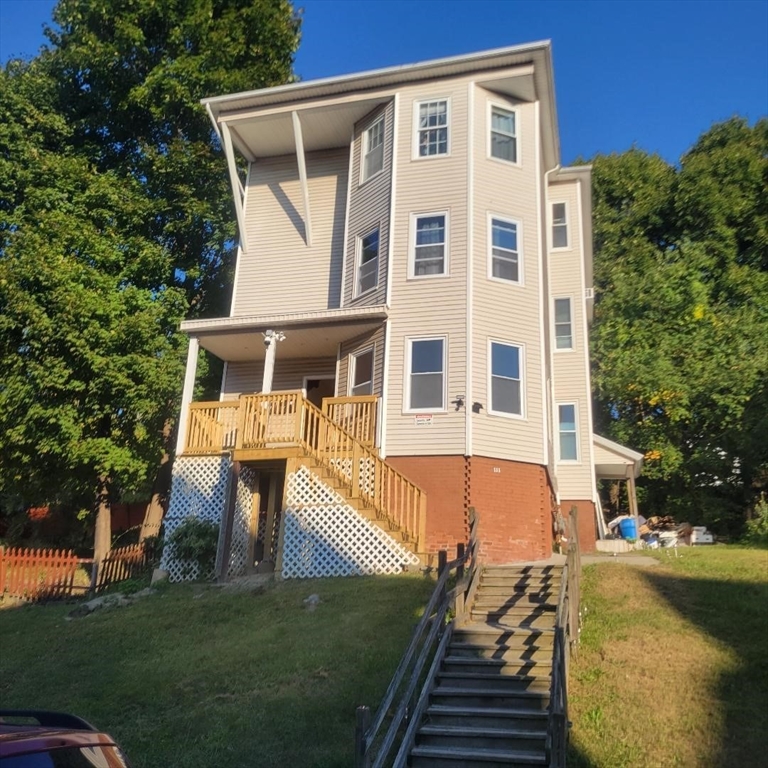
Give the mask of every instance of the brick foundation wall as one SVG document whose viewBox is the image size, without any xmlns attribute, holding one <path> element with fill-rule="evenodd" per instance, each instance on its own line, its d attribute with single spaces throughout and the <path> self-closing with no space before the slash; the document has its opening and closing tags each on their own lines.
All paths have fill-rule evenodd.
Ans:
<svg viewBox="0 0 768 768">
<path fill-rule="evenodd" d="M 487 563 L 506 563 L 524 560 L 546 559 L 552 552 L 553 495 L 545 468 L 538 465 L 482 457 L 444 456 L 389 456 L 386 461 L 427 492 L 427 548 L 432 553 L 446 548 L 450 558 L 456 550 L 457 543 L 467 541 L 467 508 L 474 505 L 480 516 L 480 556 Z"/>
<path fill-rule="evenodd" d="M 445 548 L 451 560 L 455 555 L 457 543 L 466 541 L 468 534 L 466 511 L 469 505 L 466 490 L 466 461 L 464 456 L 388 456 L 386 461 L 427 493 L 427 547 L 429 552 L 436 552 Z"/>
<path fill-rule="evenodd" d="M 563 517 L 567 520 L 572 506 L 576 506 L 578 510 L 578 520 L 580 552 L 593 552 L 596 548 L 595 543 L 598 538 L 597 523 L 594 502 L 587 500 L 561 500 L 560 507 Z"/>
<path fill-rule="evenodd" d="M 552 554 L 552 496 L 546 469 L 539 465 L 475 456 L 470 459 L 470 502 L 477 510 L 480 516 L 479 538 L 481 559 L 485 562 L 500 564 L 518 561 L 546 559 Z"/>
</svg>

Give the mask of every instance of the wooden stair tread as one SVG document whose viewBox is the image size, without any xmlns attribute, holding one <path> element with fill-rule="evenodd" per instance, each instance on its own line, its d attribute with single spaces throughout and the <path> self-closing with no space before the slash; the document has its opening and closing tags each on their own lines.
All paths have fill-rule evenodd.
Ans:
<svg viewBox="0 0 768 768">
<path fill-rule="evenodd" d="M 427 714 L 438 715 L 465 715 L 469 717 L 486 717 L 523 718 L 537 720 L 546 720 L 548 716 L 547 710 L 538 710 L 522 709 L 503 707 L 458 707 L 447 705 L 431 704 L 427 710 Z"/>
<path fill-rule="evenodd" d="M 453 726 L 431 725 L 427 724 L 418 729 L 420 734 L 478 737 L 501 738 L 545 738 L 547 734 L 546 729 L 540 730 L 530 730 L 499 728 Z"/>
<path fill-rule="evenodd" d="M 546 758 L 543 752 L 482 749 L 475 749 L 448 747 L 415 746 L 411 751 L 411 755 L 419 757 L 429 757 L 460 760 L 487 761 L 497 762 L 501 761 L 546 765 Z"/>
</svg>

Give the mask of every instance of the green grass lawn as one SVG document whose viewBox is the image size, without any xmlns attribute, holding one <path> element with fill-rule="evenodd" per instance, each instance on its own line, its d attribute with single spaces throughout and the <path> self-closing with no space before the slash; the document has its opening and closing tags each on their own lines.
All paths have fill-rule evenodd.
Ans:
<svg viewBox="0 0 768 768">
<path fill-rule="evenodd" d="M 583 582 L 583 603 L 587 609 L 578 659 L 571 665 L 570 718 L 573 722 L 570 765 L 610 767 L 700 766 L 704 768 L 729 768 L 768 765 L 768 550 L 718 546 L 681 549 L 679 559 L 659 553 L 660 566 L 647 568 L 611 563 L 586 567 Z"/>
<path fill-rule="evenodd" d="M 128 607 L 105 609 L 83 618 L 65 621 L 71 605 L 24 606 L 0 611 L 0 699 L 2 706 L 56 709 L 76 713 L 117 738 L 136 768 L 209 768 L 247 766 L 351 766 L 356 705 L 375 705 L 384 693 L 434 583 L 420 576 L 397 576 L 283 582 L 258 593 L 233 593 L 202 585 L 170 586 Z M 314 612 L 306 610 L 302 599 L 317 592 L 323 601 Z"/>
</svg>

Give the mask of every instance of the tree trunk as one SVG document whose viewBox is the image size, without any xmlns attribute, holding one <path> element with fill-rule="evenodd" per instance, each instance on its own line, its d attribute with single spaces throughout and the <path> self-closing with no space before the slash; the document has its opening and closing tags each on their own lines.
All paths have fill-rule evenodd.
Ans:
<svg viewBox="0 0 768 768">
<path fill-rule="evenodd" d="M 170 494 L 172 475 L 172 464 L 170 456 L 170 442 L 173 437 L 173 431 L 170 420 L 166 420 L 163 430 L 163 436 L 164 452 L 153 484 L 152 495 L 150 501 L 147 506 L 138 541 L 143 542 L 146 538 L 155 537 L 159 535 L 164 514 L 167 509 Z"/>
<path fill-rule="evenodd" d="M 98 485 L 96 499 L 96 518 L 94 534 L 94 559 L 98 564 L 107 556 L 111 547 L 111 507 L 107 476 L 101 475 L 98 480 Z"/>
</svg>

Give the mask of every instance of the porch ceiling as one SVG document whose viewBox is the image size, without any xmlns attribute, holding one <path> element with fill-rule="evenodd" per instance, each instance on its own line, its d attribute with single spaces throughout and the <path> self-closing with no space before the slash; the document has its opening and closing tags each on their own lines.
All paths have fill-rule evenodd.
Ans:
<svg viewBox="0 0 768 768">
<path fill-rule="evenodd" d="M 598 479 L 626 479 L 630 477 L 637 478 L 641 473 L 644 458 L 642 454 L 601 436 L 593 434 L 593 443 L 595 467 L 595 474 Z"/>
<path fill-rule="evenodd" d="M 181 324 L 182 331 L 198 338 L 200 346 L 226 362 L 255 361 L 263 360 L 266 352 L 263 334 L 268 330 L 284 333 L 285 339 L 278 344 L 277 358 L 298 358 L 336 357 L 338 345 L 379 327 L 387 317 L 386 308 L 381 306 L 321 311 L 265 316 L 225 318 L 210 320 L 186 321 Z"/>
</svg>

